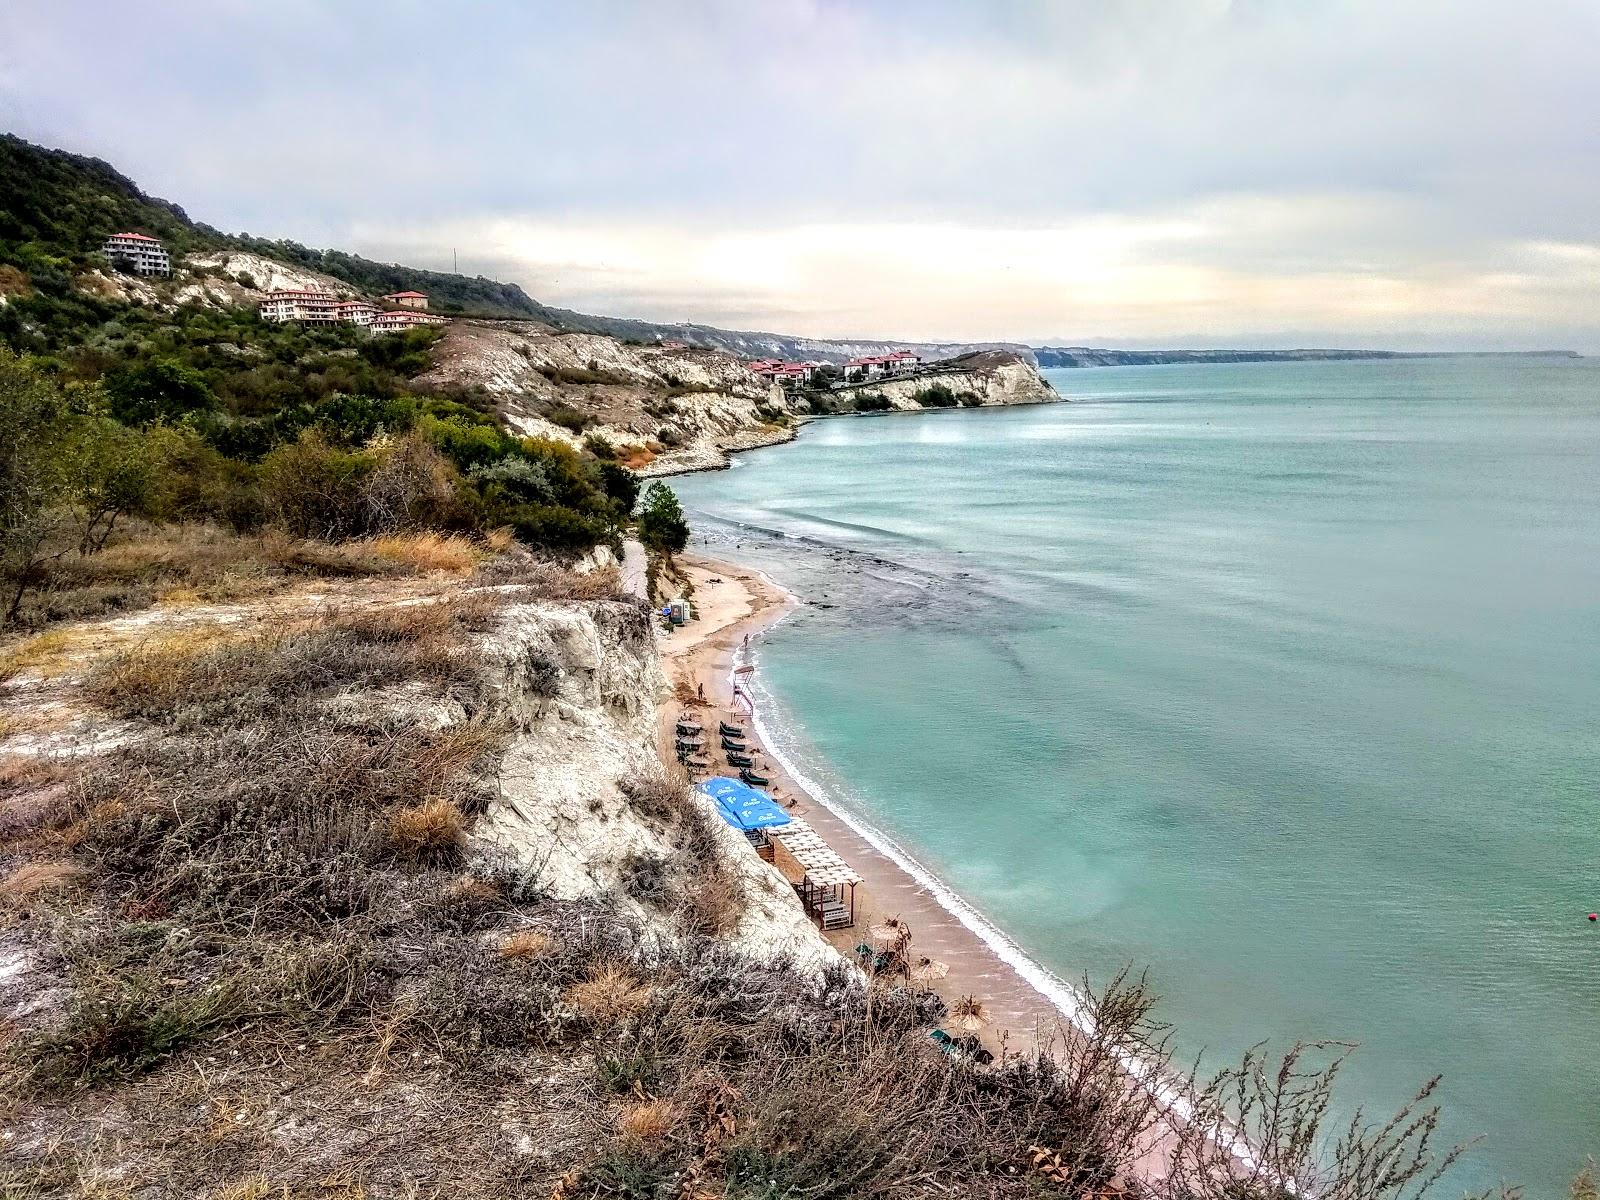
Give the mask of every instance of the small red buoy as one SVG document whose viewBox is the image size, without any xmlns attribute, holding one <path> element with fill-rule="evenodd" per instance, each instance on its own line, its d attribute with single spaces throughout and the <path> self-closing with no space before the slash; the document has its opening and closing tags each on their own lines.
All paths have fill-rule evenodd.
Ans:
<svg viewBox="0 0 1600 1200">
<path fill-rule="evenodd" d="M 1587 915 L 1587 919 L 1591 922 L 1600 921 L 1600 913 L 1592 912 Z"/>
</svg>

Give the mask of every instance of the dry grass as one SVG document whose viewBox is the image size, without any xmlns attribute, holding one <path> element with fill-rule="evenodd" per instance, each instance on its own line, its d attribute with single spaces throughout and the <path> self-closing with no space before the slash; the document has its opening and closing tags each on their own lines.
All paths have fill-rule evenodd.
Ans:
<svg viewBox="0 0 1600 1200">
<path fill-rule="evenodd" d="M 208 1200 L 271 1200 L 279 1196 L 288 1197 L 288 1188 L 280 1189 L 272 1185 L 263 1175 L 254 1175 L 225 1185 L 208 1194 Z"/>
<path fill-rule="evenodd" d="M 745 909 L 745 897 L 738 877 L 726 869 L 712 869 L 703 872 L 699 878 L 689 882 L 680 922 L 689 931 L 708 937 L 722 937 L 732 933 L 738 928 Z"/>
<path fill-rule="evenodd" d="M 20 907 L 44 894 L 63 890 L 77 884 L 87 874 L 83 867 L 64 861 L 45 861 L 25 864 L 0 880 L 0 903 Z"/>
<path fill-rule="evenodd" d="M 116 713 L 145 716 L 171 712 L 211 690 L 207 685 L 218 676 L 233 676 L 232 667 L 241 657 L 266 662 L 278 637 L 265 638 L 260 633 L 244 634 L 209 625 L 145 642 L 96 664 L 86 680 L 86 690 L 93 700 Z"/>
<path fill-rule="evenodd" d="M 44 585 L 27 596 L 20 623 L 25 627 L 141 610 L 160 602 L 183 605 L 260 596 L 308 577 L 339 578 L 445 575 L 466 576 L 491 552 L 459 535 L 416 534 L 336 544 L 290 537 L 274 530 L 260 536 L 242 535 L 203 522 L 157 526 L 131 521 L 102 551 L 84 556 L 72 551 L 50 561 Z"/>
<path fill-rule="evenodd" d="M 597 969 L 587 978 L 571 987 L 566 994 L 567 1003 L 594 1027 L 602 1029 L 636 1016 L 644 1010 L 651 998 L 651 989 L 641 983 L 630 971 L 614 964 L 608 964 Z"/>
<path fill-rule="evenodd" d="M 436 863 L 449 861 L 459 856 L 465 844 L 465 820 L 461 810 L 453 803 L 440 797 L 400 809 L 390 819 L 388 843 L 395 854 L 404 860 L 422 863 Z"/>
<path fill-rule="evenodd" d="M 554 944 L 552 938 L 546 933 L 536 930 L 519 930 L 503 941 L 497 950 L 501 958 L 519 960 L 541 958 L 550 953 Z"/>
<path fill-rule="evenodd" d="M 462 535 L 444 535 L 432 532 L 417 533 L 386 535 L 373 539 L 370 544 L 371 552 L 381 560 L 403 566 L 418 574 L 438 574 L 464 575 L 471 572 L 486 556 L 486 550 Z"/>
<path fill-rule="evenodd" d="M 78 640 L 68 632 L 58 631 L 34 636 L 0 650 L 0 684 L 26 671 L 36 671 L 47 676 L 64 668 L 64 652 Z"/>
<path fill-rule="evenodd" d="M 648 1099 L 626 1106 L 618 1116 L 617 1127 L 620 1137 L 632 1142 L 647 1145 L 659 1144 L 667 1139 L 679 1122 L 679 1115 L 676 1107 L 671 1101 L 662 1099 Z"/>
<path fill-rule="evenodd" d="M 483 564 L 473 577 L 475 582 L 496 586 L 510 586 L 520 589 L 520 595 L 513 598 L 579 601 L 634 600 L 622 589 L 620 572 L 616 567 L 608 566 L 585 572 L 579 572 L 518 552 L 502 555 Z"/>
</svg>

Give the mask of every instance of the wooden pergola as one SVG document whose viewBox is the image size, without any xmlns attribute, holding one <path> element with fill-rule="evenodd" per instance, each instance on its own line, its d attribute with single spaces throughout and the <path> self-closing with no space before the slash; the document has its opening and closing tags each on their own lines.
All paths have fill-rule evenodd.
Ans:
<svg viewBox="0 0 1600 1200">
<path fill-rule="evenodd" d="M 808 913 L 820 917 L 824 930 L 853 927 L 855 921 L 856 887 L 861 881 L 860 876 L 802 819 L 796 818 L 786 825 L 771 829 L 769 833 L 798 865 L 804 875 L 796 887 Z"/>
</svg>

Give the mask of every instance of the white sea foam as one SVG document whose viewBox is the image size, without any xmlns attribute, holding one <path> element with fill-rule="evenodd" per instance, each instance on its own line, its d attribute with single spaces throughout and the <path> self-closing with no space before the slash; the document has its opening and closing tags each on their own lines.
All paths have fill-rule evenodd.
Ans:
<svg viewBox="0 0 1600 1200">
<path fill-rule="evenodd" d="M 785 730 L 775 729 L 767 718 L 774 706 L 772 695 L 755 671 L 736 679 L 738 667 L 756 664 L 753 644 L 735 651 L 728 682 L 750 694 L 751 721 L 766 751 L 798 786 L 918 883 L 943 907 L 1043 996 L 1074 1027 L 1087 1034 L 1093 1032 L 1093 1020 L 1087 999 L 1076 989 L 1027 954 L 1020 946 L 887 834 L 844 805 L 816 777 L 802 769 Z M 1197 1118 L 1185 1081 L 1173 1078 L 1157 1065 L 1131 1052 L 1122 1052 L 1118 1058 L 1128 1075 L 1143 1085 L 1176 1120 L 1187 1123 Z M 1213 1128 L 1211 1135 L 1248 1169 L 1256 1167 L 1255 1155 L 1241 1134 L 1230 1128 Z M 787 618 L 787 611 L 756 635 L 757 639 Z"/>
</svg>

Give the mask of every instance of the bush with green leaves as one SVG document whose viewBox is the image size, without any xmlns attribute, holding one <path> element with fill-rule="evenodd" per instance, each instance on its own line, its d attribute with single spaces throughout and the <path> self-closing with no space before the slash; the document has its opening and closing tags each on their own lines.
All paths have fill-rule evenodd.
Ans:
<svg viewBox="0 0 1600 1200">
<path fill-rule="evenodd" d="M 690 531 L 680 503 L 670 487 L 660 481 L 651 484 L 645 493 L 638 519 L 638 537 L 647 548 L 668 555 L 686 549 Z"/>
</svg>

